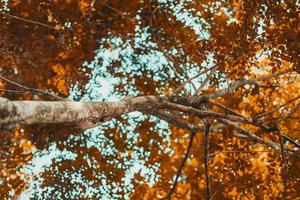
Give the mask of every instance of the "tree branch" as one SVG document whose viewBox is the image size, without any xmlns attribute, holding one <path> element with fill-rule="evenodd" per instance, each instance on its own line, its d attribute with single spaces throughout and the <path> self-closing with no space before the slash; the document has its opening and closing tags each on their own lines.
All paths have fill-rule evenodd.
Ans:
<svg viewBox="0 0 300 200">
<path fill-rule="evenodd" d="M 6 92 L 11 92 L 20 93 L 28 91 L 34 93 L 46 95 L 51 97 L 56 100 L 68 100 L 64 98 L 48 92 L 43 90 L 32 88 L 25 86 L 9 79 L 0 75 L 0 79 L 5 81 L 11 84 L 19 87 L 25 90 L 26 91 L 19 91 L 9 90 L 1 89 L 1 91 Z"/>
<path fill-rule="evenodd" d="M 135 111 L 139 111 L 144 113 L 148 113 L 154 110 L 159 110 L 168 109 L 169 97 L 150 96 L 128 97 L 116 102 L 85 102 L 63 101 L 11 101 L 5 98 L 0 97 L 0 127 L 5 127 L 13 126 L 17 124 L 29 125 L 34 124 L 56 124 L 71 123 L 80 125 L 83 128 L 90 128 L 98 125 L 112 118 L 120 116 L 120 115 Z M 171 101 L 182 102 L 193 104 L 200 101 L 195 98 L 188 99 L 183 97 L 173 97 Z"/>
<path fill-rule="evenodd" d="M 183 168 L 189 156 L 192 146 L 194 138 L 195 138 L 196 132 L 192 132 L 190 136 L 190 138 L 187 150 L 182 161 L 178 170 L 176 174 L 175 181 L 174 181 L 170 191 L 169 192 L 166 196 L 167 197 L 161 198 L 164 199 L 169 200 L 174 192 L 178 183 L 178 179 L 181 174 Z"/>
<path fill-rule="evenodd" d="M 55 29 L 55 27 L 47 24 L 36 21 L 30 20 L 16 16 L 11 14 L 0 12 L 1 15 L 12 18 L 23 21 L 29 23 L 34 24 L 48 28 L 56 30 Z"/>
<path fill-rule="evenodd" d="M 257 120 L 266 116 L 267 115 L 269 115 L 277 111 L 283 107 L 299 99 L 300 99 L 300 96 L 298 96 L 294 98 L 290 100 L 289 100 L 285 103 L 276 107 L 276 108 L 270 110 L 266 112 L 260 114 L 254 117 L 255 120 Z"/>
<path fill-rule="evenodd" d="M 35 124 L 57 124 L 70 123 L 77 124 L 85 128 L 90 128 L 98 125 L 105 121 L 123 114 L 135 111 L 145 111 L 158 108 L 159 109 L 164 107 L 163 98 L 152 96 L 140 97 L 126 98 L 117 102 L 85 102 L 63 101 L 13 101 L 0 97 L 0 127 L 11 126 L 18 124 L 28 125 Z"/>
<path fill-rule="evenodd" d="M 240 132 L 240 136 L 247 138 L 259 143 L 263 144 L 272 148 L 278 152 L 280 152 L 280 145 L 279 145 L 276 143 L 271 141 L 267 141 L 264 139 L 260 137 L 255 135 L 256 134 L 251 133 L 245 129 L 241 128 L 240 126 L 233 122 L 230 122 L 230 121 L 226 119 L 216 118 L 217 120 L 218 121 L 223 124 L 231 127 Z M 291 149 L 286 149 L 288 154 L 294 155 L 300 157 L 300 154 L 297 152 Z M 237 134 L 236 135 L 237 137 Z"/>
<path fill-rule="evenodd" d="M 287 160 L 285 152 L 284 143 L 283 139 L 282 134 L 281 134 L 277 124 L 275 132 L 278 136 L 279 141 L 280 145 L 280 149 L 282 162 L 282 179 L 284 188 L 283 195 L 283 199 L 286 200 L 287 198 L 287 184 L 288 166 Z"/>
<path fill-rule="evenodd" d="M 173 124 L 181 128 L 196 132 L 203 132 L 205 131 L 205 127 L 203 126 L 199 126 L 192 124 L 191 124 L 186 121 L 182 120 L 175 116 L 163 111 L 157 110 L 156 111 L 152 111 L 148 113 L 151 114 L 161 119 L 162 119 L 171 124 Z M 213 132 L 221 132 L 223 126 L 225 125 L 219 124 L 221 125 L 212 126 L 210 127 L 210 131 Z"/>
<path fill-rule="evenodd" d="M 206 185 L 205 196 L 206 200 L 210 200 L 210 185 L 209 168 L 209 135 L 210 125 L 208 122 L 205 126 L 205 130 L 204 145 L 204 157 L 205 175 L 205 179 Z"/>
<path fill-rule="evenodd" d="M 258 78 L 253 78 L 255 79 L 237 81 L 230 83 L 228 87 L 217 91 L 209 94 L 206 96 L 210 99 L 217 98 L 227 94 L 233 94 L 237 88 L 250 84 L 249 85 L 257 84 L 257 82 L 262 81 L 263 81 L 283 75 L 290 72 L 294 71 L 296 70 L 292 68 L 284 71 L 269 75 L 260 77 Z"/>
</svg>

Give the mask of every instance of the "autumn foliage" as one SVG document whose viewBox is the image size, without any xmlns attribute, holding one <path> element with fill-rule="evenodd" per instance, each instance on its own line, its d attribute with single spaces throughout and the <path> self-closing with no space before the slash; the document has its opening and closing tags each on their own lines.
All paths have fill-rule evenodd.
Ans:
<svg viewBox="0 0 300 200">
<path fill-rule="evenodd" d="M 0 199 L 16 199 L 27 191 L 31 191 L 32 199 L 161 199 L 165 197 L 173 199 L 205 199 L 209 195 L 210 199 L 300 199 L 300 109 L 300 81 L 299 54 L 300 50 L 299 19 L 299 2 L 295 0 L 228 0 L 195 1 L 185 0 L 105 0 L 101 1 L 87 0 L 28 1 L 12 0 L 0 2 L 0 96 L 12 100 L 56 100 L 51 94 L 78 101 L 105 101 L 112 97 L 122 99 L 129 95 L 134 96 L 152 95 L 169 97 L 178 96 L 188 97 L 213 94 L 225 88 L 224 94 L 205 103 L 200 109 L 223 114 L 228 121 L 220 117 L 199 117 L 178 111 L 168 113 L 191 125 L 204 126 L 205 130 L 195 132 L 175 123 L 168 123 L 149 114 L 123 115 L 93 129 L 84 130 L 75 124 L 66 124 L 18 126 L 12 129 L 0 131 Z M 41 172 L 33 161 L 42 162 L 47 152 L 52 159 Z M 102 88 L 107 83 L 110 93 L 105 96 L 94 87 Z M 255 79 L 247 84 L 242 84 L 231 91 L 234 83 Z M 234 125 L 227 116 L 241 117 Z M 31 185 L 35 180 L 39 185 Z"/>
</svg>

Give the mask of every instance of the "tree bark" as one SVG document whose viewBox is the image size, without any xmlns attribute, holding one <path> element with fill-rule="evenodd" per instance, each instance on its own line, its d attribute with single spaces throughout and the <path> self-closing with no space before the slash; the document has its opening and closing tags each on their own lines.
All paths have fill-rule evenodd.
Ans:
<svg viewBox="0 0 300 200">
<path fill-rule="evenodd" d="M 139 111 L 147 114 L 162 109 L 170 109 L 170 103 L 174 104 L 172 108 L 177 105 L 180 111 L 180 105 L 183 105 L 196 107 L 200 104 L 208 102 L 207 97 L 199 96 L 201 97 L 164 97 L 147 95 L 149 96 L 127 97 L 122 100 L 115 102 L 86 102 L 64 101 L 12 101 L 2 97 L 0 97 L 0 128 L 15 126 L 17 124 L 29 125 L 34 124 L 54 124 L 73 123 L 77 124 L 82 128 L 90 128 L 98 125 L 112 118 L 135 111 Z M 200 113 L 204 115 L 208 113 Z"/>
<path fill-rule="evenodd" d="M 163 102 L 161 97 L 151 96 L 144 96 L 142 97 L 138 97 L 126 98 L 117 102 L 85 102 L 63 101 L 11 101 L 5 98 L 0 97 L 0 127 L 10 127 L 19 124 L 27 125 L 36 124 L 52 124 L 75 123 L 85 128 L 90 128 L 98 125 L 110 119 L 130 112 L 137 111 L 145 112 L 152 109 L 159 109 L 163 107 Z"/>
</svg>

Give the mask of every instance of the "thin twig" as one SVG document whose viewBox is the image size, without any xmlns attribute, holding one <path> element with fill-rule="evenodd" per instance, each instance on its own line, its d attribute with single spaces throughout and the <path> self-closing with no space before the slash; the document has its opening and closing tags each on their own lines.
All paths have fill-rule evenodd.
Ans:
<svg viewBox="0 0 300 200">
<path fill-rule="evenodd" d="M 218 119 L 224 119 L 232 121 L 248 124 L 258 127 L 265 131 L 271 132 L 273 131 L 272 127 L 269 127 L 257 121 L 254 121 L 242 116 L 242 117 L 234 115 L 228 115 L 210 110 L 200 110 L 195 108 L 182 105 L 174 103 L 169 102 L 165 102 L 164 104 L 165 108 L 172 110 L 175 110 L 191 114 L 200 118 L 207 117 L 212 117 Z"/>
<path fill-rule="evenodd" d="M 269 115 L 280 109 L 285 106 L 299 99 L 300 97 L 300 96 L 298 96 L 294 98 L 290 100 L 289 100 L 285 103 L 281 105 L 280 104 L 277 108 L 271 109 L 271 110 L 258 115 L 253 118 L 257 120 L 267 115 Z"/>
<path fill-rule="evenodd" d="M 211 197 L 210 200 L 213 200 L 218 192 L 219 192 L 220 188 L 218 188 Z"/>
<path fill-rule="evenodd" d="M 226 111 L 226 114 L 231 114 L 244 118 L 244 116 L 243 116 L 232 109 L 231 109 L 227 106 L 225 106 L 222 104 L 218 102 L 211 100 L 209 100 L 210 103 L 220 108 L 221 108 Z"/>
<path fill-rule="evenodd" d="M 116 8 L 112 6 L 107 3 L 105 3 L 104 6 L 105 7 L 120 15 L 122 14 L 122 12 Z"/>
<path fill-rule="evenodd" d="M 217 66 L 213 68 L 207 76 L 205 80 L 201 83 L 200 87 L 196 90 L 195 95 L 198 95 L 202 92 L 201 91 L 205 86 L 207 82 L 208 82 L 215 72 L 219 67 L 221 65 L 217 65 Z"/>
<path fill-rule="evenodd" d="M 208 72 L 209 71 L 214 71 L 220 67 L 220 64 L 228 60 L 231 57 L 229 57 L 224 60 L 217 63 L 213 66 L 209 68 L 208 68 L 192 77 L 183 82 L 175 91 L 175 94 L 177 94 L 183 89 L 185 85 L 189 83 L 193 80 L 197 78 L 203 74 Z"/>
<path fill-rule="evenodd" d="M 286 200 L 287 198 L 287 183 L 288 167 L 287 160 L 285 152 L 284 144 L 284 140 L 281 134 L 277 124 L 275 132 L 278 136 L 279 141 L 280 145 L 281 156 L 282 160 L 282 179 L 284 188 L 283 195 L 283 199 Z"/>
<path fill-rule="evenodd" d="M 175 180 L 173 183 L 173 184 L 170 191 L 169 192 L 166 196 L 167 197 L 161 198 L 164 199 L 169 200 L 174 192 L 178 183 L 178 179 L 181 174 L 183 168 L 189 156 L 192 146 L 194 138 L 195 138 L 196 132 L 192 132 L 190 136 L 190 138 L 187 150 L 181 163 L 176 175 Z"/>
<path fill-rule="evenodd" d="M 205 175 L 205 179 L 206 185 L 205 196 L 206 200 L 210 200 L 210 185 L 209 168 L 209 136 L 210 123 L 208 123 L 205 125 L 205 129 L 204 146 L 204 157 Z"/>
<path fill-rule="evenodd" d="M 155 110 L 157 111 L 153 111 L 150 113 L 148 114 L 151 114 L 161 119 L 162 119 L 171 124 L 173 124 L 181 128 L 196 132 L 201 132 L 205 131 L 205 127 L 204 126 L 200 126 L 188 123 L 188 122 L 181 119 L 180 119 L 176 116 L 160 110 Z M 221 123 L 220 125 L 218 125 L 210 127 L 210 131 L 213 132 L 220 132 L 223 126 Z"/>
<path fill-rule="evenodd" d="M 0 14 L 4 16 L 13 18 L 19 20 L 29 23 L 35 24 L 38 25 L 52 29 L 56 30 L 55 26 L 48 25 L 37 21 L 27 19 L 16 16 L 11 14 L 0 12 Z"/>
<path fill-rule="evenodd" d="M 295 139 L 291 138 L 291 136 L 286 135 L 282 134 L 283 139 L 290 142 L 294 145 L 300 148 L 300 145 Z"/>
<path fill-rule="evenodd" d="M 13 90 L 5 89 L 0 89 L 0 92 L 11 93 L 24 93 L 28 91 Z"/>
<path fill-rule="evenodd" d="M 213 98 L 217 98 L 227 94 L 233 94 L 237 88 L 250 84 L 249 85 L 257 84 L 257 82 L 262 81 L 268 80 L 272 78 L 278 77 L 278 76 L 286 74 L 295 70 L 296 69 L 291 68 L 291 69 L 284 70 L 284 71 L 269 75 L 260 77 L 258 78 L 253 78 L 255 79 L 237 81 L 230 83 L 228 87 L 217 91 L 207 95 L 207 97 L 211 99 Z"/>
<path fill-rule="evenodd" d="M 43 90 L 32 88 L 22 85 L 16 82 L 4 77 L 0 75 L 0 79 L 1 79 L 7 82 L 13 84 L 11 85 L 15 85 L 27 91 L 33 92 L 34 93 L 43 94 L 51 97 L 57 100 L 66 100 L 65 98 L 58 96 L 54 94 L 52 94 Z M 9 92 L 13 92 L 15 90 L 8 90 Z M 21 93 L 21 91 L 17 91 L 19 92 L 15 92 L 17 93 Z"/>
<path fill-rule="evenodd" d="M 178 62 L 176 62 L 173 58 L 173 56 L 168 53 L 165 47 L 161 38 L 159 37 L 156 38 L 158 39 L 157 42 L 158 46 L 162 52 L 173 64 L 172 66 L 171 64 L 171 66 L 174 71 L 175 76 L 180 80 L 180 72 L 178 72 L 178 68 L 180 70 L 185 78 L 189 79 L 188 73 L 187 72 L 184 68 L 180 68 L 178 64 Z M 196 89 L 196 85 L 195 87 L 194 83 L 191 83 L 191 84 L 195 91 Z M 176 89 L 175 94 L 177 94 L 177 90 Z M 152 14 L 152 11 L 151 12 Z"/>
<path fill-rule="evenodd" d="M 246 138 L 259 143 L 263 144 L 272 148 L 275 150 L 280 152 L 280 145 L 277 144 L 277 143 L 270 141 L 268 141 L 252 133 L 251 133 L 247 130 L 243 128 L 242 128 L 238 125 L 237 124 L 226 119 L 216 118 L 216 120 L 223 124 L 231 127 L 240 132 L 239 136 L 240 135 L 241 135 Z M 300 157 L 300 155 L 298 152 L 291 149 L 286 149 L 288 154 L 293 155 L 299 157 Z M 239 134 L 235 134 L 236 137 Z"/>
<path fill-rule="evenodd" d="M 292 114 L 296 112 L 300 107 L 300 103 L 299 103 L 294 107 L 293 108 L 286 116 L 272 117 L 264 119 L 269 121 L 272 120 L 277 120 L 277 122 L 282 121 L 288 119 L 299 119 L 299 117 L 295 116 L 296 117 L 292 117 Z"/>
<path fill-rule="evenodd" d="M 254 153 L 269 152 L 274 152 L 270 150 L 255 150 L 257 151 L 253 150 L 244 151 L 240 150 L 242 151 L 236 150 L 232 150 L 230 151 L 219 151 L 209 154 L 209 157 L 211 157 L 215 155 L 221 153 L 219 154 L 223 153 L 226 154 L 230 154 L 243 153 L 241 154 Z"/>
</svg>

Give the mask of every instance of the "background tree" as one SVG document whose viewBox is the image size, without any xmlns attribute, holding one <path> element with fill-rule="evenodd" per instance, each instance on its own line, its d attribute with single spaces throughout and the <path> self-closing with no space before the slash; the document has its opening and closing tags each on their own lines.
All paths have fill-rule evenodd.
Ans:
<svg viewBox="0 0 300 200">
<path fill-rule="evenodd" d="M 1 1 L 0 49 L 1 134 L 0 155 L 0 194 L 2 198 L 67 199 L 72 198 L 95 199 L 158 199 L 162 198 L 183 199 L 297 199 L 300 193 L 299 156 L 299 93 L 300 89 L 299 68 L 299 3 L 295 1 L 193 1 L 185 0 L 131 1 L 127 2 L 115 0 L 103 1 L 82 0 L 78 1 L 16 1 Z"/>
</svg>

